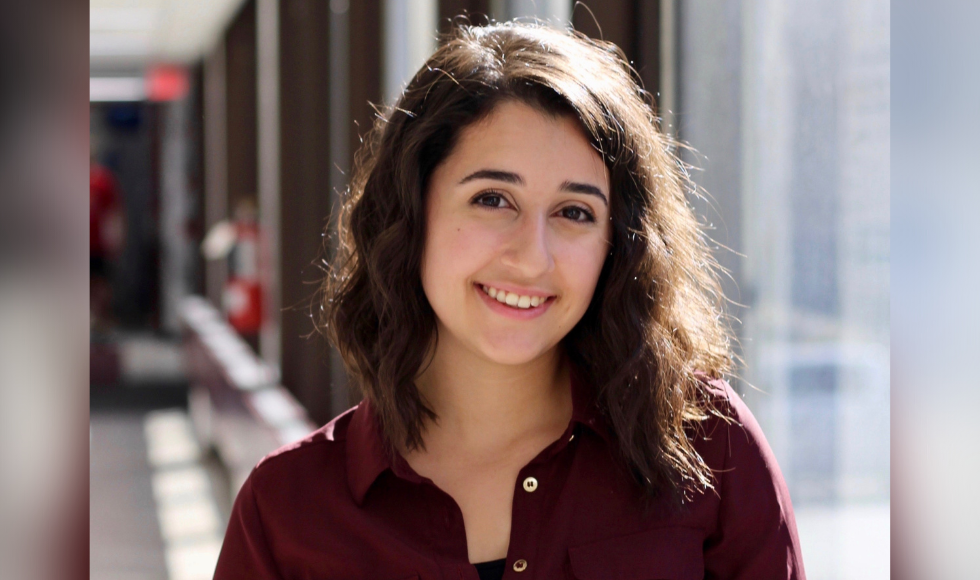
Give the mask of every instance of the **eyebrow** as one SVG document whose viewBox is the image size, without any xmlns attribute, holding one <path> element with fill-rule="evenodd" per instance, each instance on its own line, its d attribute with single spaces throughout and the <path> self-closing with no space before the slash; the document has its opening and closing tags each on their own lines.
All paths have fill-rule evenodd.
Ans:
<svg viewBox="0 0 980 580">
<path fill-rule="evenodd" d="M 502 170 L 482 169 L 469 174 L 460 181 L 458 185 L 462 185 L 471 181 L 482 179 L 494 180 L 522 186 L 526 185 L 526 181 L 519 174 Z M 595 196 L 599 198 L 608 206 L 608 200 L 606 195 L 597 187 L 588 183 L 573 182 L 565 180 L 558 189 L 564 191 Z"/>
</svg>

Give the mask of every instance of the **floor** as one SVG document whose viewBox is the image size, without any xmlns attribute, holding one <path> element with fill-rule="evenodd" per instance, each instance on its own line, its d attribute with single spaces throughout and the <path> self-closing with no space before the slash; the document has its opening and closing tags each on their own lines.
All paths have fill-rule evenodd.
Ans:
<svg viewBox="0 0 980 580">
<path fill-rule="evenodd" d="M 142 413 L 132 411 L 124 412 L 93 412 L 91 413 L 90 490 L 90 536 L 91 578 L 102 580 L 168 580 L 162 540 L 157 522 L 156 507 L 151 485 L 151 470 L 146 454 Z"/>
<path fill-rule="evenodd" d="M 110 354 L 102 358 L 102 368 L 93 369 L 90 408 L 90 577 L 94 580 L 205 580 L 211 578 L 229 512 L 227 481 L 216 457 L 197 445 L 186 411 L 187 387 L 180 364 L 178 344 L 143 336 L 102 345 Z M 113 380 L 97 380 L 106 376 Z"/>
</svg>

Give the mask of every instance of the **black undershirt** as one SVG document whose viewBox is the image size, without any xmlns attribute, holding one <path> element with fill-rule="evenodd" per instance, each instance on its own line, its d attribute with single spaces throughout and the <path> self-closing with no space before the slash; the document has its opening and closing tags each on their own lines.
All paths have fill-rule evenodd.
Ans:
<svg viewBox="0 0 980 580">
<path fill-rule="evenodd" d="M 501 580 L 505 570 L 506 558 L 497 560 L 473 564 L 475 567 L 479 575 L 480 580 Z"/>
</svg>

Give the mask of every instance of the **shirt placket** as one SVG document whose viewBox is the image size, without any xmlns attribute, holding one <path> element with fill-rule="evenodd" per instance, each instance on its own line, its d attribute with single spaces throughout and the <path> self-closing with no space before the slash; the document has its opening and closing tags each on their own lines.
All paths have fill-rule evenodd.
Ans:
<svg viewBox="0 0 980 580">
<path fill-rule="evenodd" d="M 479 580 L 479 576 L 475 568 L 468 560 L 468 549 L 465 530 L 465 525 L 461 511 L 453 498 L 444 492 L 429 480 L 425 480 L 427 486 L 431 486 L 433 491 L 441 496 L 439 509 L 443 514 L 441 518 L 445 523 L 444 533 L 440 538 L 446 548 L 446 552 L 449 556 L 440 562 L 443 580 Z"/>
<path fill-rule="evenodd" d="M 562 437 L 521 470 L 516 482 L 513 503 L 510 540 L 504 578 L 511 580 L 527 580 L 533 578 L 546 578 L 545 572 L 540 569 L 537 556 L 540 552 L 542 540 L 548 532 L 548 524 L 551 519 L 547 513 L 564 484 L 567 474 L 562 468 L 562 462 L 556 460 L 561 453 L 570 453 L 569 445 L 575 438 L 575 431 L 571 425 Z"/>
</svg>

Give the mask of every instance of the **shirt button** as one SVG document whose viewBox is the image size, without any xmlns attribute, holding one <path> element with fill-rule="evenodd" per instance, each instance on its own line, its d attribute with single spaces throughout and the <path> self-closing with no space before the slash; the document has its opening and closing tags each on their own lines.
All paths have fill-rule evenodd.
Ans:
<svg viewBox="0 0 980 580">
<path fill-rule="evenodd" d="M 523 482 L 523 488 L 528 492 L 532 492 L 536 490 L 538 486 L 538 483 L 535 477 L 527 477 Z"/>
<path fill-rule="evenodd" d="M 518 559 L 520 560 L 515 561 L 513 565 L 513 570 L 516 572 L 523 572 L 527 567 L 527 561 L 523 559 Z"/>
</svg>

